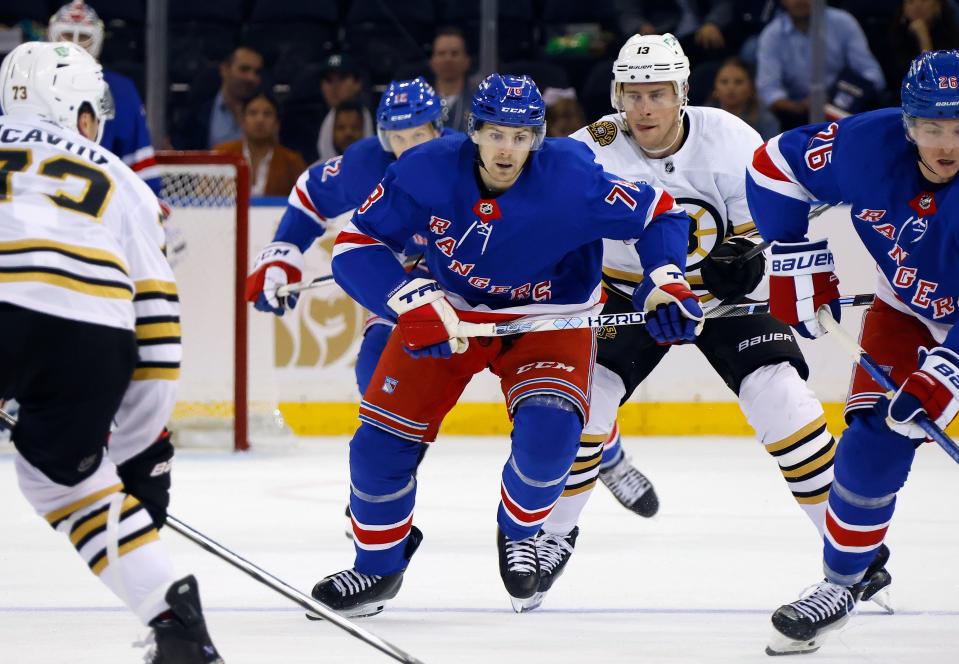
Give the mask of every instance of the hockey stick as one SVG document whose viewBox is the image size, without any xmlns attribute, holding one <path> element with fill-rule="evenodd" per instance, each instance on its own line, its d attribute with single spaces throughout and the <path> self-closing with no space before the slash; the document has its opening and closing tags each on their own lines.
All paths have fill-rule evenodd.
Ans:
<svg viewBox="0 0 959 664">
<path fill-rule="evenodd" d="M 167 514 L 166 524 L 170 529 L 233 566 L 307 610 L 318 615 L 362 641 L 370 645 L 399 662 L 406 664 L 423 664 L 420 660 L 341 616 L 331 609 L 309 596 L 299 591 L 275 576 L 203 534 L 177 518 L 171 514 Z M 17 420 L 0 408 L 0 427 L 12 430 Z"/>
<path fill-rule="evenodd" d="M 854 359 L 887 393 L 890 397 L 899 389 L 886 372 L 833 317 L 828 305 L 823 305 L 816 314 L 819 322 L 826 330 L 832 334 L 839 343 Z M 913 421 L 955 461 L 959 464 L 959 446 L 923 412 L 916 416 Z"/>
<path fill-rule="evenodd" d="M 587 328 L 595 329 L 612 326 L 637 325 L 645 323 L 646 312 L 626 312 L 615 314 L 600 314 L 589 316 L 532 320 L 522 320 L 500 323 L 472 323 L 460 321 L 456 337 L 492 337 L 534 332 L 543 332 Z M 756 303 L 720 305 L 706 312 L 706 319 L 743 316 L 768 313 L 770 308 L 768 302 Z M 860 294 L 838 298 L 841 307 L 864 306 L 871 304 L 874 298 L 874 294 Z"/>
<path fill-rule="evenodd" d="M 299 282 L 282 286 L 277 289 L 277 296 L 283 298 L 296 293 L 328 285 L 335 284 L 333 274 L 314 278 L 313 280 Z"/>
<path fill-rule="evenodd" d="M 744 264 L 757 255 L 763 252 L 771 246 L 773 242 L 763 241 L 740 256 L 727 256 L 713 257 L 712 260 L 722 263 L 734 263 L 738 265 Z M 811 221 L 819 216 L 834 206 L 830 204 L 820 204 L 811 210 L 808 216 L 808 220 Z"/>
<path fill-rule="evenodd" d="M 297 604 L 308 611 L 316 614 L 352 635 L 356 638 L 372 646 L 397 661 L 406 664 L 423 664 L 420 660 L 363 628 L 344 618 L 331 609 L 213 540 L 168 513 L 167 518 L 167 526 L 189 540 Z"/>
</svg>

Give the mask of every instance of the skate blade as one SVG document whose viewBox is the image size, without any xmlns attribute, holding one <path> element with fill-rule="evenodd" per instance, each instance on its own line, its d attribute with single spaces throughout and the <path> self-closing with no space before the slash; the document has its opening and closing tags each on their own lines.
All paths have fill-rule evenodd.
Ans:
<svg viewBox="0 0 959 664">
<path fill-rule="evenodd" d="M 510 595 L 510 599 L 514 612 L 519 613 L 524 613 L 532 611 L 538 608 L 542 603 L 545 597 L 546 592 L 537 592 L 529 598 L 517 598 Z"/>
<path fill-rule="evenodd" d="M 777 656 L 803 654 L 808 654 L 813 653 L 819 650 L 821 643 L 821 635 L 806 641 L 798 641 L 785 636 L 774 629 L 768 644 L 765 649 L 765 653 L 770 656 Z"/>
<path fill-rule="evenodd" d="M 799 654 L 806 654 L 816 652 L 821 646 L 829 633 L 839 630 L 849 621 L 850 615 L 846 615 L 838 621 L 819 630 L 813 638 L 804 640 L 797 640 L 783 634 L 774 627 L 772 635 L 766 649 L 766 654 L 772 656 Z"/>
<path fill-rule="evenodd" d="M 382 612 L 385 607 L 385 602 L 376 602 L 334 612 L 345 618 L 362 618 L 374 616 Z M 312 621 L 322 621 L 325 619 L 317 613 L 307 612 L 304 617 Z"/>
<path fill-rule="evenodd" d="M 892 604 L 891 593 L 888 587 L 880 590 L 870 597 L 868 601 L 875 603 L 884 610 L 887 614 L 891 615 L 895 613 L 894 605 Z"/>
</svg>

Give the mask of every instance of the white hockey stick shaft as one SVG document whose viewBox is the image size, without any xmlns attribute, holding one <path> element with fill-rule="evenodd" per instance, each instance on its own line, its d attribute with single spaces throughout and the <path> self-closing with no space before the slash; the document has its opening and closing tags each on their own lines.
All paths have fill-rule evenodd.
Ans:
<svg viewBox="0 0 959 664">
<path fill-rule="evenodd" d="M 347 620 L 328 607 L 291 586 L 280 579 L 205 535 L 169 513 L 166 522 L 169 528 L 224 561 L 233 566 L 312 613 L 316 614 L 360 640 L 377 649 L 399 662 L 406 664 L 424 664 L 416 658 L 389 642 Z M 0 428 L 13 429 L 17 420 L 0 408 Z"/>
<path fill-rule="evenodd" d="M 292 294 L 298 293 L 303 291 L 335 284 L 333 275 L 324 275 L 326 276 L 317 277 L 311 280 L 288 284 L 277 289 L 277 297 L 286 297 Z"/>
<path fill-rule="evenodd" d="M 859 344 L 833 317 L 828 305 L 824 305 L 817 311 L 817 318 L 820 323 L 840 344 L 850 355 L 857 362 L 890 397 L 898 390 L 898 386 L 893 382 L 886 369 L 867 353 Z M 959 446 L 937 425 L 923 411 L 914 417 L 913 422 L 918 426 L 933 440 L 955 461 L 959 464 Z"/>
<path fill-rule="evenodd" d="M 457 337 L 491 337 L 533 332 L 543 332 L 587 328 L 595 329 L 613 326 L 637 325 L 645 323 L 646 313 L 636 311 L 614 314 L 602 314 L 533 320 L 523 320 L 501 323 L 477 323 L 459 322 Z M 706 318 L 721 318 L 769 313 L 769 304 L 765 303 L 720 305 L 706 312 Z M 874 298 L 873 294 L 860 294 L 839 298 L 840 306 L 865 306 L 871 304 Z"/>
</svg>

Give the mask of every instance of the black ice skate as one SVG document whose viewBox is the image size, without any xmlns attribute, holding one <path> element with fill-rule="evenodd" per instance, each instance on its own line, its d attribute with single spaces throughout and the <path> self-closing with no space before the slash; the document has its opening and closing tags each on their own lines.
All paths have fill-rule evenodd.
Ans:
<svg viewBox="0 0 959 664">
<path fill-rule="evenodd" d="M 165 613 L 150 622 L 152 642 L 145 658 L 146 664 L 223 664 L 223 660 L 212 643 L 203 618 L 196 579 L 191 575 L 172 583 L 164 598 L 170 606 L 170 612 Z"/>
<path fill-rule="evenodd" d="M 500 573 L 515 612 L 519 613 L 535 609 L 539 604 L 531 605 L 535 600 L 540 581 L 539 573 L 540 569 L 537 552 L 536 535 L 520 540 L 512 540 L 497 528 L 497 546 L 499 554 Z"/>
<path fill-rule="evenodd" d="M 394 598 L 401 588 L 404 570 L 385 576 L 365 574 L 351 568 L 324 578 L 315 585 L 311 593 L 313 598 L 345 617 L 366 617 L 376 615 L 383 610 L 387 601 Z M 408 537 L 404 555 L 408 561 L 421 543 L 423 537 L 421 531 L 414 525 Z M 321 617 L 307 612 L 306 617 L 312 620 L 321 620 Z"/>
<path fill-rule="evenodd" d="M 648 478 L 632 465 L 629 459 L 624 456 L 620 461 L 610 468 L 599 471 L 599 479 L 613 494 L 623 506 L 641 516 L 648 518 L 654 516 L 659 508 L 659 501 L 654 489 Z"/>
<path fill-rule="evenodd" d="M 895 613 L 891 601 L 889 587 L 892 581 L 891 574 L 884 568 L 890 557 L 890 549 L 883 543 L 877 551 L 876 557 L 867 569 L 862 580 L 854 586 L 859 601 L 872 601 L 890 614 Z"/>
<path fill-rule="evenodd" d="M 812 591 L 793 603 L 782 606 L 772 614 L 773 635 L 766 649 L 767 655 L 781 655 L 810 653 L 818 650 L 827 634 L 842 627 L 848 620 L 856 605 L 857 600 L 854 587 L 841 586 L 825 580 L 812 588 Z"/>
<path fill-rule="evenodd" d="M 350 506 L 351 505 L 347 504 L 345 510 L 346 524 L 345 535 L 347 539 L 352 540 L 354 539 L 353 531 L 352 526 L 352 518 Z"/>
<path fill-rule="evenodd" d="M 531 611 L 539 607 L 542 603 L 546 594 L 562 573 L 572 555 L 579 530 L 577 526 L 568 535 L 562 536 L 546 533 L 541 531 L 537 534 L 535 542 L 540 569 L 538 589 L 534 596 L 525 602 L 523 612 Z"/>
</svg>

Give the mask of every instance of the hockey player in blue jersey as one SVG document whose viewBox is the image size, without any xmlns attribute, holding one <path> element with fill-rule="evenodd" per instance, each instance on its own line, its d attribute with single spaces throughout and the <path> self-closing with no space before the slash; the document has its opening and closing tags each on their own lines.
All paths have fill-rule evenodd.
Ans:
<svg viewBox="0 0 959 664">
<path fill-rule="evenodd" d="M 416 490 L 415 467 L 421 441 L 431 439 L 473 375 L 488 367 L 499 378 L 513 426 L 511 454 L 503 470 L 497 520 L 500 573 L 516 611 L 537 592 L 539 564 L 534 537 L 563 489 L 589 407 L 589 387 L 595 352 L 595 333 L 587 328 L 467 340 L 457 335 L 459 321 L 498 321 L 595 313 L 602 305 L 600 278 L 603 236 L 633 243 L 648 272 L 634 299 L 637 307 L 651 312 L 653 333 L 664 343 L 692 341 L 702 326 L 702 310 L 683 276 L 689 219 L 663 190 L 624 181 L 601 170 L 583 144 L 569 139 L 545 139 L 544 101 L 530 78 L 492 74 L 479 86 L 472 101 L 468 136 L 451 136 L 427 143 L 392 165 L 336 239 L 332 269 L 339 284 L 366 308 L 397 323 L 361 402 L 358 428 L 350 445 L 351 505 L 356 555 L 354 567 L 324 578 L 312 589 L 315 598 L 349 616 L 375 615 L 398 592 L 405 568 L 423 536 L 412 523 Z M 424 256 L 431 279 L 407 273 L 395 256 L 417 233 L 428 238 Z"/>
<path fill-rule="evenodd" d="M 111 70 L 104 70 L 103 75 L 109 87 L 114 107 L 113 116 L 105 124 L 101 144 L 119 157 L 159 196 L 161 184 L 143 104 L 134 84 L 129 78 Z M 69 41 L 77 43 L 99 60 L 104 38 L 104 26 L 94 9 L 80 0 L 75 0 L 62 7 L 50 18 L 47 37 L 49 41 Z"/>
<path fill-rule="evenodd" d="M 409 149 L 451 131 L 443 129 L 443 109 L 441 100 L 430 85 L 421 76 L 411 80 L 390 82 L 376 110 L 377 136 L 365 138 L 350 146 L 343 155 L 313 165 L 300 176 L 288 199 L 288 205 L 272 241 L 259 253 L 246 285 L 246 297 L 258 310 L 282 316 L 285 310 L 296 307 L 297 295 L 279 299 L 275 292 L 282 286 L 302 279 L 303 255 L 326 230 L 328 220 L 359 206 L 382 178 L 388 166 Z M 355 369 L 360 394 L 364 393 L 392 328 L 392 322 L 374 315 L 367 321 Z M 405 249 L 412 260 L 423 252 L 414 238 Z"/>
<path fill-rule="evenodd" d="M 747 179 L 747 194 L 755 222 L 765 239 L 772 241 L 771 312 L 805 336 L 815 338 L 826 333 L 815 317 L 818 309 L 827 304 L 838 320 L 838 281 L 827 239 L 810 241 L 806 216 L 811 200 L 851 204 L 851 222 L 879 270 L 876 300 L 864 317 L 860 343 L 879 364 L 888 367 L 900 389 L 890 397 L 860 368 L 856 367 L 845 411 L 849 426 L 837 447 L 834 479 L 828 502 L 824 540 L 824 580 L 804 597 L 775 611 L 769 654 L 808 652 L 818 649 L 825 634 L 843 625 L 876 582 L 872 566 L 893 516 L 897 496 L 910 470 L 916 449 L 926 438 L 913 419 L 922 412 L 944 429 L 959 411 L 959 333 L 956 329 L 959 279 L 955 266 L 959 258 L 959 204 L 952 192 L 959 167 L 959 51 L 926 52 L 914 60 L 901 88 L 902 108 L 869 112 L 832 123 L 801 127 L 777 136 L 756 151 Z"/>
</svg>

